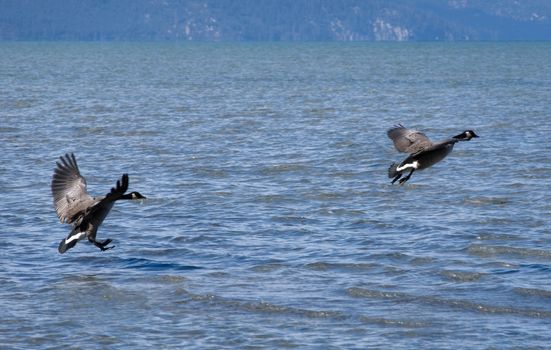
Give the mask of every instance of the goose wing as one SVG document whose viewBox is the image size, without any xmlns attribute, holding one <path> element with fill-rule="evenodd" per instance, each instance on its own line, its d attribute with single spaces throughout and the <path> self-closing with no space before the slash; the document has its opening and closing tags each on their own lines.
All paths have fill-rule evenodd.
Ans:
<svg viewBox="0 0 551 350">
<path fill-rule="evenodd" d="M 101 210 L 102 207 L 108 203 L 113 202 L 121 198 L 127 190 L 129 182 L 128 178 L 128 174 L 124 173 L 119 181 L 117 180 L 116 186 L 111 188 L 111 191 L 104 196 L 94 207 L 93 209 Z"/>
<path fill-rule="evenodd" d="M 96 202 L 88 193 L 86 189 L 86 181 L 79 171 L 76 159 L 73 153 L 68 153 L 61 157 L 54 172 L 51 188 L 54 199 L 54 206 L 61 223 L 72 223 L 84 214 L 85 211 Z"/>
<path fill-rule="evenodd" d="M 123 173 L 121 180 L 118 180 L 116 186 L 112 188 L 110 192 L 103 197 L 99 197 L 93 206 L 89 207 L 85 211 L 82 215 L 84 220 L 90 223 L 97 228 L 103 221 L 110 211 L 114 204 L 114 202 L 122 197 L 128 188 L 128 175 Z"/>
<path fill-rule="evenodd" d="M 401 125 L 397 125 L 387 131 L 387 135 L 393 142 L 395 147 L 399 152 L 410 153 L 410 154 L 418 152 L 432 146 L 432 143 L 427 136 L 423 133 L 419 131 L 411 129 L 408 129 Z"/>
</svg>

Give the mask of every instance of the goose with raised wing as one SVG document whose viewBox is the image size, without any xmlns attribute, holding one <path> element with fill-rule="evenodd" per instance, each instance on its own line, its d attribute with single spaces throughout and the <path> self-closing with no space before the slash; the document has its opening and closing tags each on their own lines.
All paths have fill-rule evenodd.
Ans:
<svg viewBox="0 0 551 350">
<path fill-rule="evenodd" d="M 424 133 L 416 130 L 406 128 L 400 124 L 387 131 L 387 135 L 393 142 L 396 149 L 400 152 L 411 154 L 405 160 L 400 163 L 394 163 L 389 167 L 388 174 L 389 178 L 393 178 L 391 184 L 399 180 L 400 185 L 409 180 L 414 171 L 426 169 L 445 158 L 452 150 L 455 144 L 460 141 L 468 141 L 479 136 L 472 130 L 467 130 L 457 135 L 445 140 L 433 143 L 429 139 Z M 402 177 L 404 172 L 409 171 L 406 177 Z"/>
<path fill-rule="evenodd" d="M 80 173 L 74 154 L 71 153 L 61 157 L 54 172 L 51 188 L 54 199 L 54 207 L 61 222 L 74 225 L 67 237 L 61 241 L 58 247 L 59 253 L 64 253 L 69 249 L 75 246 L 78 241 L 86 239 L 103 251 L 113 248 L 114 246 L 106 246 L 113 241 L 109 239 L 100 242 L 96 238 L 97 230 L 108 214 L 116 201 L 121 200 L 133 200 L 146 198 L 138 192 L 132 192 L 125 194 L 128 188 L 128 174 L 123 174 L 111 191 L 104 196 L 92 197 L 87 191 L 85 178 Z"/>
</svg>

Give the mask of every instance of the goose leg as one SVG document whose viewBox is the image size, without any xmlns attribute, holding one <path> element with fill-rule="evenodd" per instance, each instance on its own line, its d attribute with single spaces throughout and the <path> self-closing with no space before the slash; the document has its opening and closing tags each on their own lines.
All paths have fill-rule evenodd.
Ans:
<svg viewBox="0 0 551 350">
<path fill-rule="evenodd" d="M 391 182 L 391 184 L 394 184 L 402 175 L 402 173 L 398 173 Z"/>
<path fill-rule="evenodd" d="M 90 240 L 95 246 L 99 248 L 103 251 L 111 249 L 115 247 L 116 246 L 106 247 L 106 246 L 113 241 L 111 239 L 107 239 L 107 240 L 101 242 L 97 241 L 94 239 L 95 240 Z"/>
<path fill-rule="evenodd" d="M 408 175 L 400 180 L 399 183 L 402 184 L 409 180 L 411 176 L 415 170 L 415 168 L 412 168 Z"/>
</svg>

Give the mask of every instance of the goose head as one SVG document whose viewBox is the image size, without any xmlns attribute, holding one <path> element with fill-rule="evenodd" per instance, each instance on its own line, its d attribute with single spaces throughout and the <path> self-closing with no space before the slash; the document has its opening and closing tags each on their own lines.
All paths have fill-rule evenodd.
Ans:
<svg viewBox="0 0 551 350">
<path fill-rule="evenodd" d="M 121 197 L 121 199 L 134 200 L 142 199 L 146 199 L 146 197 L 142 195 L 138 192 L 131 192 L 127 194 L 126 194 Z"/>
<path fill-rule="evenodd" d="M 456 136 L 453 136 L 453 138 L 458 140 L 461 141 L 468 141 L 472 139 L 473 138 L 478 138 L 479 136 L 472 130 L 467 130 Z"/>
</svg>

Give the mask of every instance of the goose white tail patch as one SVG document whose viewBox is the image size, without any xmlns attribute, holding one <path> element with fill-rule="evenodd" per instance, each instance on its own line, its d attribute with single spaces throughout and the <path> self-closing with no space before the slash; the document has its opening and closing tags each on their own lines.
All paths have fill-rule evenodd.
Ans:
<svg viewBox="0 0 551 350">
<path fill-rule="evenodd" d="M 414 161 L 414 162 L 406 164 L 402 166 L 397 167 L 396 170 L 397 171 L 399 172 L 409 168 L 418 169 L 419 165 L 419 163 L 418 161 Z"/>
<path fill-rule="evenodd" d="M 83 239 L 86 235 L 86 232 L 81 232 L 79 233 L 74 235 L 69 238 L 65 239 L 65 244 L 69 244 L 71 242 L 75 240 L 79 240 Z"/>
</svg>

